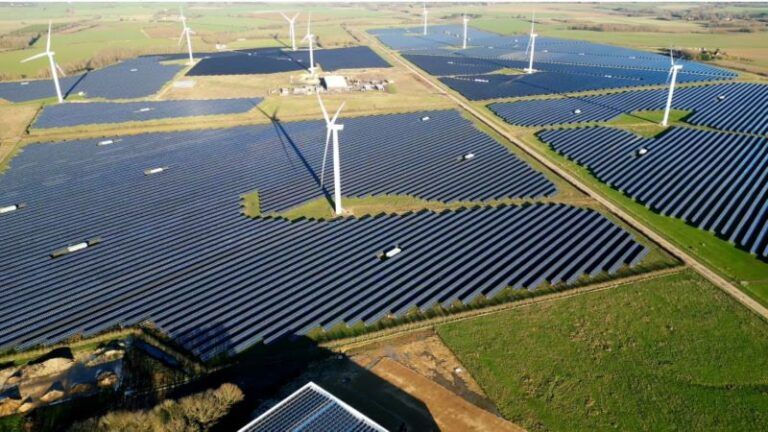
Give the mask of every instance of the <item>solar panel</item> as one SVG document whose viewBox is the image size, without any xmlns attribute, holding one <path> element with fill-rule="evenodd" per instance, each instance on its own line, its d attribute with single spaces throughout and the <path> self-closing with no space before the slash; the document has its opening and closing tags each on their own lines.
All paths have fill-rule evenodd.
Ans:
<svg viewBox="0 0 768 432">
<path fill-rule="evenodd" d="M 158 101 L 128 102 L 123 103 L 103 102 L 71 103 L 45 106 L 36 119 L 32 127 L 36 129 L 67 127 L 80 125 L 131 122 L 170 118 L 243 113 L 252 109 L 261 102 L 262 98 L 244 98 L 240 99 Z"/>
<path fill-rule="evenodd" d="M 129 99 L 149 96 L 157 92 L 181 70 L 182 66 L 161 64 L 165 57 L 160 56 L 145 56 L 123 61 L 119 63 L 79 75 L 61 78 L 60 82 L 64 96 L 85 92 L 87 97 L 113 99 Z M 55 97 L 55 90 L 52 80 L 33 80 L 30 81 L 0 83 L 0 98 L 15 102 L 21 102 L 44 98 Z"/>
<path fill-rule="evenodd" d="M 387 315 L 400 316 L 413 309 L 471 301 L 479 296 L 493 296 L 506 287 L 534 289 L 545 283 L 572 283 L 581 277 L 636 264 L 648 251 L 627 232 L 594 211 L 562 205 L 501 206 L 320 221 L 303 219 L 291 221 L 269 216 L 270 212 L 287 209 L 325 195 L 318 180 L 325 136 L 323 122 L 312 121 L 209 130 L 124 136 L 104 146 L 99 139 L 28 145 L 0 178 L 0 205 L 26 202 L 25 208 L 0 215 L 0 281 L 7 299 L 0 308 L 0 348 L 25 347 L 62 340 L 76 334 L 91 335 L 119 325 L 131 325 L 149 320 L 189 350 L 205 358 L 239 352 L 255 344 L 342 323 L 373 322 Z M 345 196 L 401 194 L 440 201 L 471 201 L 553 195 L 554 185 L 451 110 L 344 119 L 341 141 L 343 192 Z M 252 219 L 242 216 L 239 196 L 258 189 L 263 217 Z M 52 251 L 98 237 L 99 243 L 52 259 Z M 378 258 L 395 243 L 401 251 L 385 261 Z M 145 175 L 145 170 L 163 166 L 160 174 Z M 471 151 L 476 157 L 459 160 Z"/>
<path fill-rule="evenodd" d="M 309 54 L 307 50 L 294 51 L 271 48 L 249 50 L 229 52 L 225 54 L 210 54 L 198 62 L 187 74 L 189 76 L 218 75 L 264 74 L 303 70 L 309 68 Z M 330 71 L 341 69 L 380 68 L 391 66 L 367 46 L 351 47 L 324 49 L 317 49 L 313 52 L 315 63 L 320 64 L 323 70 Z"/>
<path fill-rule="evenodd" d="M 571 124 L 596 121 L 608 121 L 620 115 L 643 110 L 660 110 L 664 108 L 668 92 L 666 89 L 655 90 L 630 91 L 607 95 L 576 97 L 559 99 L 495 103 L 489 105 L 490 109 L 510 124 L 522 126 L 542 126 L 558 124 Z M 706 126 L 728 131 L 764 134 L 768 132 L 768 85 L 753 83 L 729 83 L 676 89 L 672 105 L 674 109 L 694 111 L 685 121 L 692 124 Z M 573 112 L 577 109 L 581 112 L 577 115 Z"/>
<path fill-rule="evenodd" d="M 682 219 L 693 225 L 714 233 L 738 245 L 753 254 L 764 257 L 768 256 L 768 141 L 762 137 L 715 132 L 685 128 L 673 128 L 659 138 L 643 138 L 625 131 L 611 128 L 593 127 L 588 128 L 545 131 L 540 134 L 541 139 L 558 152 L 587 167 L 601 180 L 660 213 Z"/>
<path fill-rule="evenodd" d="M 239 430 L 239 432 L 292 432 L 315 431 L 356 432 L 387 432 L 384 428 L 314 383 L 310 382 L 283 400 Z"/>
</svg>

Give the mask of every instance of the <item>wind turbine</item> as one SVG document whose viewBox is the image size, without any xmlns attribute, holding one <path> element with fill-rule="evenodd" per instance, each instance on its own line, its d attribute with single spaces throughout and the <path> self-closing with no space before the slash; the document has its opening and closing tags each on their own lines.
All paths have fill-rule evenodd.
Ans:
<svg viewBox="0 0 768 432">
<path fill-rule="evenodd" d="M 423 6 L 423 35 L 427 36 L 428 30 L 428 11 L 426 7 L 426 3 L 424 3 Z"/>
<path fill-rule="evenodd" d="M 308 70 L 313 77 L 315 74 L 315 69 L 313 53 L 313 44 L 315 35 L 311 33 L 311 27 L 310 29 L 311 21 L 311 12 L 308 18 L 307 33 L 301 41 L 308 41 L 309 47 L 309 62 L 310 64 Z"/>
<path fill-rule="evenodd" d="M 672 100 L 678 72 L 683 68 L 683 66 L 675 63 L 672 49 L 670 47 L 670 67 L 667 79 L 669 82 L 669 90 L 664 113 L 663 119 L 661 125 L 666 127 L 668 124 L 669 113 L 671 108 Z"/>
<path fill-rule="evenodd" d="M 326 124 L 327 131 L 321 171 L 321 188 L 323 185 L 325 165 L 327 156 L 328 146 L 331 136 L 333 139 L 333 161 L 334 183 L 334 193 L 335 215 L 341 215 L 343 211 L 341 199 L 340 159 L 339 152 L 339 143 L 338 132 L 344 129 L 343 124 L 337 124 L 336 121 L 345 104 L 344 102 L 340 105 L 332 119 L 330 119 L 319 93 L 317 93 L 317 98 L 323 114 Z"/>
<path fill-rule="evenodd" d="M 61 67 L 55 62 L 54 58 L 55 52 L 51 51 L 51 36 L 52 22 L 49 20 L 49 25 L 45 52 L 34 55 L 21 61 L 21 63 L 25 63 L 29 61 L 48 56 L 51 71 L 51 75 L 54 83 L 59 104 L 64 102 L 61 90 L 58 75 L 60 72 L 62 76 L 66 76 Z"/>
<path fill-rule="evenodd" d="M 531 30 L 527 47 L 525 52 L 530 54 L 529 59 L 529 64 L 528 68 L 524 69 L 528 74 L 535 72 L 533 68 L 534 55 L 535 47 L 535 40 L 538 35 L 534 32 L 535 18 L 535 14 L 533 12 L 531 22 Z"/>
<path fill-rule="evenodd" d="M 180 36 L 178 43 L 180 45 L 185 37 L 186 37 L 188 51 L 189 57 L 188 65 L 192 65 L 194 60 L 193 58 L 191 42 L 190 36 L 195 33 L 191 28 L 187 27 L 186 18 L 183 14 L 183 12 L 180 7 L 180 19 L 183 25 L 183 29 Z"/>
<path fill-rule="evenodd" d="M 464 13 L 463 18 L 463 40 L 462 49 L 466 49 L 467 47 L 467 29 L 469 18 Z"/>
<path fill-rule="evenodd" d="M 284 19 L 288 21 L 289 25 L 289 36 L 291 40 L 292 50 L 295 51 L 297 50 L 295 38 L 295 24 L 296 20 L 300 13 L 298 12 L 291 18 L 281 12 L 281 14 L 284 18 Z"/>
</svg>

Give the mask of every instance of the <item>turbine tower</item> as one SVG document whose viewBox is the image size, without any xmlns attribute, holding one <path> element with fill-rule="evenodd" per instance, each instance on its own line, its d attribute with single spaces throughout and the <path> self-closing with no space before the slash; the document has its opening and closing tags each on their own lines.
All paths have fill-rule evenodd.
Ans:
<svg viewBox="0 0 768 432">
<path fill-rule="evenodd" d="M 467 34 L 468 24 L 469 18 L 464 13 L 463 18 L 463 40 L 462 49 L 466 49 L 467 47 Z"/>
<path fill-rule="evenodd" d="M 191 34 L 195 34 L 193 30 L 187 26 L 186 19 L 187 18 L 183 15 L 183 11 L 180 7 L 180 19 L 183 25 L 183 29 L 179 39 L 178 44 L 181 45 L 183 39 L 186 37 L 189 58 L 188 65 L 192 65 L 194 60 L 193 58 L 191 42 Z"/>
<path fill-rule="evenodd" d="M 291 19 L 288 16 L 281 12 L 281 14 L 284 18 L 284 19 L 288 21 L 289 25 L 289 36 L 291 40 L 292 50 L 296 52 L 297 48 L 295 38 L 295 24 L 296 20 L 300 13 L 297 12 Z"/>
<path fill-rule="evenodd" d="M 54 83 L 57 97 L 59 103 L 63 103 L 63 97 L 61 91 L 58 75 L 59 72 L 63 77 L 65 74 L 61 67 L 55 62 L 54 58 L 55 52 L 51 51 L 51 38 L 52 22 L 49 20 L 49 25 L 45 52 L 34 55 L 21 61 L 21 63 L 25 63 L 29 61 L 48 56 L 51 71 L 51 75 Z"/>
<path fill-rule="evenodd" d="M 669 82 L 669 90 L 664 113 L 663 119 L 661 125 L 666 127 L 668 124 L 669 113 L 671 108 L 672 100 L 678 72 L 683 68 L 683 66 L 675 63 L 672 49 L 670 47 L 670 67 L 667 79 Z"/>
<path fill-rule="evenodd" d="M 428 32 L 428 11 L 426 7 L 426 3 L 424 3 L 423 6 L 423 35 L 427 36 Z"/>
<path fill-rule="evenodd" d="M 538 35 L 534 32 L 535 18 L 535 12 L 532 16 L 531 25 L 531 30 L 529 38 L 528 45 L 526 49 L 526 53 L 529 53 L 529 64 L 528 68 L 524 69 L 528 74 L 535 72 L 533 68 L 534 55 L 535 49 L 535 40 Z"/>
<path fill-rule="evenodd" d="M 313 77 L 315 74 L 315 69 L 313 53 L 313 46 L 315 35 L 311 33 L 311 14 L 310 12 L 308 19 L 307 33 L 301 41 L 308 41 L 309 47 L 309 62 L 310 64 L 308 70 Z"/>
<path fill-rule="evenodd" d="M 345 104 L 344 102 L 340 105 L 332 119 L 330 119 L 319 93 L 317 93 L 317 98 L 323 114 L 326 124 L 327 131 L 321 171 L 321 189 L 324 183 L 324 173 L 329 141 L 333 138 L 333 151 L 334 195 L 335 215 L 342 215 L 343 210 L 341 198 L 340 160 L 339 149 L 339 143 L 338 132 L 344 129 L 343 124 L 337 124 L 336 121 Z"/>
</svg>

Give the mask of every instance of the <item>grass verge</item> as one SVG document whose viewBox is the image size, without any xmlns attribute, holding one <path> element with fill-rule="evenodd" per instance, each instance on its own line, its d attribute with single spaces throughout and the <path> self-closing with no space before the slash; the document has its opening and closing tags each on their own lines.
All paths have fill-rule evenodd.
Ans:
<svg viewBox="0 0 768 432">
<path fill-rule="evenodd" d="M 768 379 L 768 328 L 764 322 L 694 272 L 685 271 L 660 278 L 603 291 L 530 306 L 437 327 L 438 333 L 468 369 L 506 418 L 532 430 L 594 431 L 600 430 L 765 430 L 768 426 L 768 398 L 765 384 Z"/>
</svg>

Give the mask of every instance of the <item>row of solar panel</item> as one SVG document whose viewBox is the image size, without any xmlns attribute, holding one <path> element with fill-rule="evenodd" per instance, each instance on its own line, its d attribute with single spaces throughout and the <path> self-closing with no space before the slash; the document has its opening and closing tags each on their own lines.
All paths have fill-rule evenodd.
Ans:
<svg viewBox="0 0 768 432">
<path fill-rule="evenodd" d="M 249 111 L 258 105 L 263 100 L 260 98 L 244 98 L 240 99 L 192 100 L 129 102 L 123 103 L 105 102 L 73 103 L 53 105 L 46 105 L 33 123 L 33 128 L 39 129 L 65 127 L 93 124 L 116 123 L 172 118 L 242 113 Z"/>
<path fill-rule="evenodd" d="M 599 179 L 663 214 L 682 219 L 696 226 L 717 234 L 759 256 L 768 257 L 768 140 L 759 137 L 681 128 L 675 128 L 658 138 L 642 138 L 628 132 L 610 128 L 594 127 L 590 128 L 545 131 L 540 134 L 541 139 L 558 152 L 593 171 Z"/>
<path fill-rule="evenodd" d="M 453 110 L 433 112 L 346 119 L 342 150 L 343 193 L 348 196 L 395 194 L 415 195 L 425 199 L 447 201 L 490 200 L 508 198 L 533 198 L 555 194 L 553 184 L 477 129 Z M 163 136 L 169 148 L 184 147 L 184 153 L 160 154 L 147 166 L 111 176 L 116 181 L 140 176 L 144 168 L 169 166 L 172 171 L 189 171 L 210 170 L 211 173 L 241 171 L 247 173 L 250 190 L 259 190 L 262 213 L 281 211 L 323 195 L 324 191 L 318 187 L 323 154 L 324 126 L 319 122 L 300 122 L 230 129 L 224 132 L 220 130 L 185 132 Z M 109 152 L 130 157 L 130 151 L 144 150 L 160 153 L 153 143 L 141 135 L 123 138 L 121 144 L 111 146 Z M 32 180 L 37 184 L 35 195 L 48 200 L 48 184 L 53 181 L 48 171 L 36 173 L 28 173 L 19 181 Z M 207 155 L 211 145 L 230 151 L 217 161 L 209 161 Z M 77 190 L 68 191 L 70 198 L 60 212 L 70 206 L 78 209 Z M 185 181 L 172 175 L 159 178 L 157 182 Z M 332 180 L 331 169 L 326 169 L 325 184 Z M 469 160 L 460 160 L 469 153 L 475 156 Z M 82 182 L 89 182 L 90 176 L 82 176 Z M 88 149 L 93 142 L 87 141 L 82 143 Z M 260 158 L 248 158 L 254 151 Z M 79 181 L 74 188 L 83 187 Z"/>
<path fill-rule="evenodd" d="M 633 50 L 629 50 L 625 57 L 607 56 L 596 54 L 587 54 L 583 52 L 557 52 L 547 48 L 547 39 L 537 38 L 534 68 L 538 70 L 556 71 L 565 69 L 569 71 L 578 70 L 582 68 L 603 68 L 617 75 L 647 71 L 653 71 L 667 73 L 670 66 L 670 58 L 663 55 Z M 526 42 L 517 42 L 507 48 L 499 47 L 470 47 L 466 49 L 429 49 L 408 51 L 404 52 L 404 56 L 424 56 L 447 57 L 457 60 L 462 59 L 479 63 L 486 62 L 493 64 L 507 64 L 511 67 L 522 68 L 528 66 L 529 54 L 525 52 Z M 706 75 L 712 78 L 733 78 L 738 75 L 731 71 L 706 64 L 680 59 L 675 62 L 683 66 L 682 72 L 689 74 Z M 586 46 L 602 47 L 588 42 L 581 42 L 579 49 Z M 554 50 L 558 49 L 556 44 Z"/>
<path fill-rule="evenodd" d="M 521 126 L 542 126 L 558 124 L 570 124 L 610 120 L 620 115 L 645 110 L 659 110 L 665 107 L 668 90 L 642 90 L 603 95 L 544 100 L 495 103 L 488 105 L 491 110 L 510 124 Z M 679 88 L 675 91 L 672 107 L 680 110 L 695 111 L 685 120 L 691 124 L 706 126 L 723 130 L 759 134 L 768 134 L 768 85 L 753 83 L 730 83 L 725 84 Z"/>
<path fill-rule="evenodd" d="M 248 221 L 241 217 L 223 215 L 193 227 L 183 219 L 163 218 L 170 226 L 140 227 L 106 236 L 98 247 L 54 262 L 59 276 L 41 275 L 52 261 L 22 276 L 35 286 L 18 287 L 13 274 L 8 282 L 10 300 L 2 306 L 7 313 L 0 339 L 3 346 L 57 341 L 77 333 L 91 334 L 121 324 L 130 324 L 149 319 L 189 349 L 206 358 L 219 354 L 238 352 L 260 341 L 268 342 L 290 333 L 304 333 L 320 325 L 330 328 L 339 323 L 373 322 L 390 313 L 400 316 L 414 307 L 428 308 L 438 303 L 449 306 L 456 300 L 468 302 L 480 295 L 492 296 L 507 285 L 534 288 L 545 282 L 574 281 L 584 275 L 615 271 L 642 258 L 646 250 L 632 240 L 631 236 L 593 211 L 561 206 L 535 205 L 438 214 L 426 213 L 409 216 L 294 223 L 278 220 Z M 376 253 L 395 241 L 404 252 L 383 262 Z"/>
<path fill-rule="evenodd" d="M 382 29 L 369 31 L 383 43 L 393 49 L 404 51 L 409 54 L 458 57 L 492 61 L 497 60 L 508 60 L 524 62 L 527 58 L 528 35 L 502 36 L 470 28 L 468 31 L 469 45 L 468 49 L 456 49 L 461 43 L 463 32 L 461 26 L 456 25 L 432 26 L 428 35 L 424 36 L 421 28 Z M 666 53 L 658 54 L 625 48 L 582 41 L 543 37 L 537 37 L 536 42 L 535 69 L 543 69 L 542 64 L 550 63 L 575 66 L 592 66 L 619 69 L 654 70 L 666 72 L 670 66 L 670 60 Z M 678 59 L 678 63 L 683 65 L 686 73 L 707 75 L 715 78 L 734 78 L 736 74 L 730 71 L 705 64 Z"/>
<path fill-rule="evenodd" d="M 480 100 L 541 95 L 571 93 L 604 89 L 615 89 L 664 84 L 667 74 L 643 71 L 642 77 L 627 78 L 610 75 L 606 76 L 589 76 L 575 71 L 566 73 L 556 72 L 538 72 L 531 74 L 507 75 L 499 74 L 453 77 L 443 77 L 439 80 L 471 100 Z M 680 75 L 680 82 L 695 82 L 709 79 L 701 75 Z"/>
<path fill-rule="evenodd" d="M 222 54 L 210 54 L 198 62 L 187 74 L 188 76 L 217 75 L 262 74 L 303 70 L 309 67 L 309 54 L 307 50 L 294 51 L 267 48 L 229 52 Z M 378 68 L 391 67 L 388 63 L 367 46 L 350 47 L 327 49 L 318 49 L 314 51 L 314 60 L 324 71 L 331 71 L 343 69 Z"/>
<path fill-rule="evenodd" d="M 120 99 L 129 99 L 150 96 L 158 91 L 181 70 L 182 66 L 160 64 L 166 58 L 162 56 L 146 56 L 123 61 L 117 64 L 83 74 L 61 78 L 60 83 L 63 94 L 68 96 L 82 92 L 88 97 L 93 98 Z M 21 102 L 57 96 L 52 80 L 33 80 L 26 81 L 0 83 L 0 98 L 13 102 Z"/>
<path fill-rule="evenodd" d="M 240 215 L 239 195 L 258 188 L 266 192 L 261 204 L 294 203 L 292 196 L 321 196 L 318 177 L 324 134 L 320 121 L 125 137 L 103 146 L 92 140 L 27 146 L 0 179 L 0 203 L 26 202 L 28 206 L 0 216 L 4 228 L 0 233 L 0 283 L 4 288 L 0 347 L 25 346 L 61 340 L 78 333 L 91 334 L 119 325 L 151 320 L 191 350 L 208 359 L 222 352 L 238 352 L 256 343 L 339 323 L 371 322 L 387 314 L 492 295 L 507 286 L 535 288 L 545 281 L 558 283 L 636 263 L 647 252 L 631 235 L 595 212 L 566 206 L 542 205 L 336 220 L 329 222 L 249 219 Z M 477 199 L 515 190 L 531 193 L 521 185 L 541 176 L 480 133 L 453 111 L 347 119 L 342 137 L 342 177 L 354 184 L 355 172 L 378 169 L 358 193 L 425 193 L 452 199 Z M 50 251 L 78 242 L 85 244 L 60 258 L 50 259 Z M 383 262 L 377 255 L 397 243 L 402 252 Z M 478 157 L 459 162 L 454 155 L 473 150 Z M 148 167 L 168 167 L 159 174 L 143 175 Z M 542 176 L 544 189 L 555 190 Z M 477 143 L 491 143 L 477 151 Z M 101 242 L 84 242 L 98 236 Z"/>
</svg>

